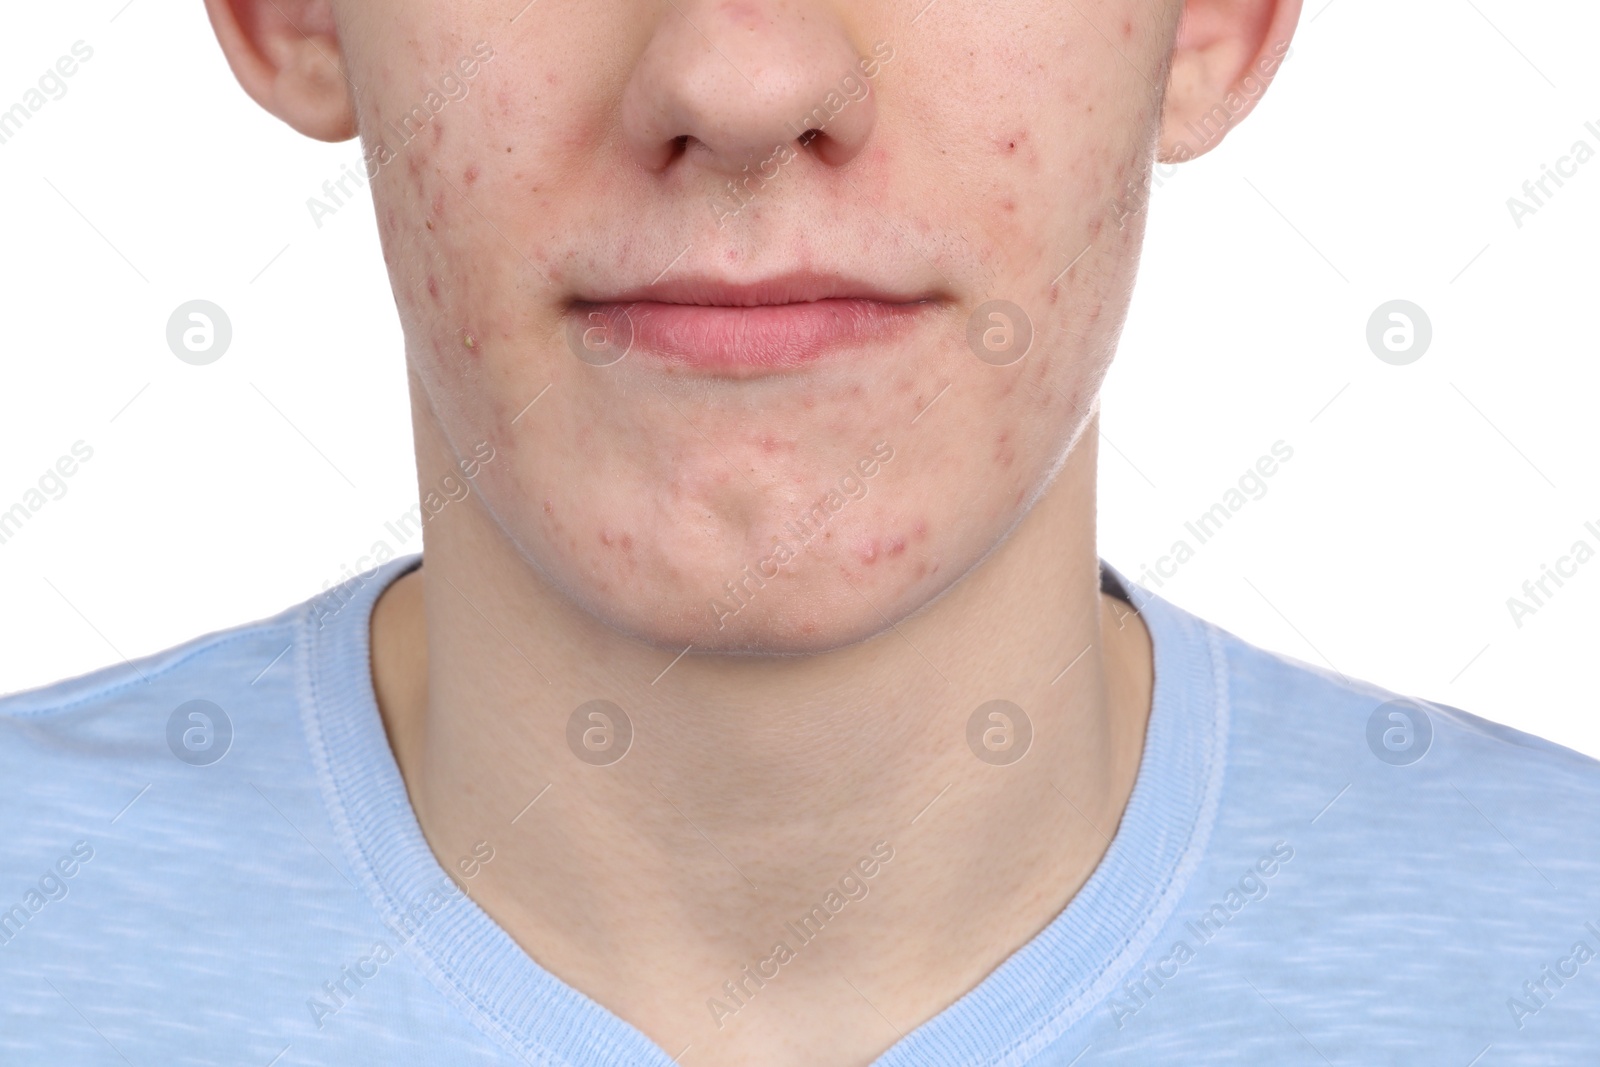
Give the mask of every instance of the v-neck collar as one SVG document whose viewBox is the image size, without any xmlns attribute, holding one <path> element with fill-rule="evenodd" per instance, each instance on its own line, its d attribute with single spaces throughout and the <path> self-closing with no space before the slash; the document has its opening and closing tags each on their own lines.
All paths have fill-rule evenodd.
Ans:
<svg viewBox="0 0 1600 1067">
<path fill-rule="evenodd" d="M 1137 778 L 1116 834 L 1094 872 L 1063 911 L 974 988 L 885 1051 L 873 1067 L 941 1067 L 1025 1064 L 1068 1031 L 1117 987 L 1159 934 L 1204 854 L 1221 789 L 1228 718 L 1227 681 L 1219 631 L 1128 580 L 1101 560 L 1101 589 L 1134 605 L 1151 634 L 1154 663 L 1152 706 Z M 307 607 L 301 619 L 305 655 L 300 683 L 304 727 L 331 824 L 349 863 L 380 918 L 431 982 L 482 1031 L 529 1063 L 568 1067 L 676 1067 L 671 1057 L 632 1025 L 544 969 L 473 901 L 459 892 L 425 841 L 386 736 L 370 678 L 370 619 L 373 606 L 387 585 L 422 564 L 422 555 L 412 553 L 347 582 L 339 597 L 344 607 L 330 620 Z"/>
</svg>

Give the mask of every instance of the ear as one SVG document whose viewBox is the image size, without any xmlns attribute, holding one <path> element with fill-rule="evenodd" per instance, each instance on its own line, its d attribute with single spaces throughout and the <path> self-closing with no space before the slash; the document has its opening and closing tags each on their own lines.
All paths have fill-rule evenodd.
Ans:
<svg viewBox="0 0 1600 1067">
<path fill-rule="evenodd" d="M 306 136 L 329 142 L 347 140 L 356 133 L 352 88 L 346 76 L 337 27 L 328 0 L 204 0 L 216 36 L 241 87 L 263 108 Z"/>
<path fill-rule="evenodd" d="M 1206 153 L 1252 110 L 1266 90 L 1287 52 L 1300 14 L 1302 0 L 1186 0 L 1171 61 L 1164 107 L 1158 160 L 1178 163 Z"/>
</svg>

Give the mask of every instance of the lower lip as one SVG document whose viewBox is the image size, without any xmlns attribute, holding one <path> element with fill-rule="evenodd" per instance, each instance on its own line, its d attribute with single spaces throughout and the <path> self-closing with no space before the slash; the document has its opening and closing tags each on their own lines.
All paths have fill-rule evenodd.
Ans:
<svg viewBox="0 0 1600 1067">
<path fill-rule="evenodd" d="M 839 298 L 805 302 L 744 307 L 677 304 L 656 302 L 575 304 L 571 314 L 586 325 L 603 324 L 618 353 L 637 353 L 694 370 L 731 374 L 764 373 L 805 366 L 831 353 L 892 341 L 902 336 L 933 306 L 931 302 L 891 303 L 869 299 Z"/>
</svg>

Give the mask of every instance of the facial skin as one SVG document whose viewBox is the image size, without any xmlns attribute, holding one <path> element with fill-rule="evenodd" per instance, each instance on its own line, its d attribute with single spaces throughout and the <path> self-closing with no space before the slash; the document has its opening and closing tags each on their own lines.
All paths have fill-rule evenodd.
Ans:
<svg viewBox="0 0 1600 1067">
<path fill-rule="evenodd" d="M 388 267 L 404 328 L 417 417 L 433 421 L 455 460 L 487 441 L 497 454 L 476 485 L 501 534 L 553 589 L 605 624 L 661 648 L 772 653 L 813 652 L 857 641 L 929 604 L 997 546 L 1040 494 L 1085 426 L 1126 312 L 1144 222 L 1141 185 L 1161 141 L 1160 104 L 1180 6 L 1172 3 L 941 3 L 917 16 L 920 3 L 536 3 L 519 13 L 486 3 L 351 0 L 300 6 L 295 24 L 333 36 L 353 93 Z M 802 367 L 716 373 L 633 353 L 604 368 L 579 360 L 569 346 L 574 300 L 644 286 L 663 276 L 758 282 L 799 270 L 869 282 L 926 305 L 891 341 L 835 351 Z M 1034 338 L 1026 357 L 1005 367 L 980 361 L 967 341 L 974 310 L 988 300 L 1007 300 L 1025 313 Z M 869 480 L 851 478 L 874 449 L 893 458 Z M 803 146 L 793 134 L 807 114 L 825 122 Z M 761 175 L 735 197 L 727 183 Z"/>
<path fill-rule="evenodd" d="M 671 1051 L 692 1044 L 694 1065 L 864 1063 L 962 995 L 1060 912 L 1098 864 L 1132 791 L 1151 702 L 1150 641 L 1137 617 L 1097 591 L 1094 533 L 1095 405 L 1133 285 L 1149 163 L 1207 151 L 1256 101 L 1298 18 L 1298 0 L 1030 0 L 651 2 L 416 0 L 207 0 L 218 36 L 245 90 L 304 133 L 334 141 L 360 133 L 407 350 L 420 482 L 425 491 L 490 447 L 470 494 L 427 527 L 426 566 L 390 586 L 371 620 L 374 692 L 419 825 L 445 869 L 486 840 L 496 852 L 471 883 L 474 900 L 543 966 Z M 894 841 L 894 871 L 736 1023 L 707 1018 L 708 996 L 877 837 Z M 644 285 L 699 284 L 701 297 L 802 272 L 888 297 L 772 332 L 763 312 L 708 312 L 633 303 Z M 571 716 L 597 697 L 618 702 L 635 721 L 634 747 L 614 766 L 590 767 L 565 742 Z M 1011 700 L 1033 720 L 1032 748 L 1005 768 L 975 759 L 965 734 L 975 707 Z M 981 358 L 968 341 L 976 309 L 998 299 L 1022 309 L 1033 342 L 1021 359 Z M 603 301 L 602 322 L 639 342 L 618 361 L 573 344 Z M 838 320 L 864 327 L 858 343 L 810 353 L 805 331 Z M 719 336 L 742 328 L 755 361 L 707 362 Z M 821 136 L 790 128 L 822 107 Z M 421 104 L 411 137 L 394 133 Z M 975 333 L 1006 324 L 980 315 Z"/>
</svg>

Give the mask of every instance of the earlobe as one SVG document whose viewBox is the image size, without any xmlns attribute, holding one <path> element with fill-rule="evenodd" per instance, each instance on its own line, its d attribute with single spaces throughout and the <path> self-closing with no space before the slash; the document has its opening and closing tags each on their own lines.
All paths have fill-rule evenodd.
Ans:
<svg viewBox="0 0 1600 1067">
<path fill-rule="evenodd" d="M 330 142 L 346 140 L 357 133 L 351 87 L 346 74 L 338 30 L 328 0 L 204 0 L 214 31 L 240 86 L 262 107 L 304 135 Z"/>
<path fill-rule="evenodd" d="M 1289 52 L 1291 39 L 1301 11 L 1301 0 L 1186 0 L 1172 56 L 1163 110 L 1158 159 L 1162 162 L 1183 162 L 1208 152 L 1254 108 Z"/>
</svg>

